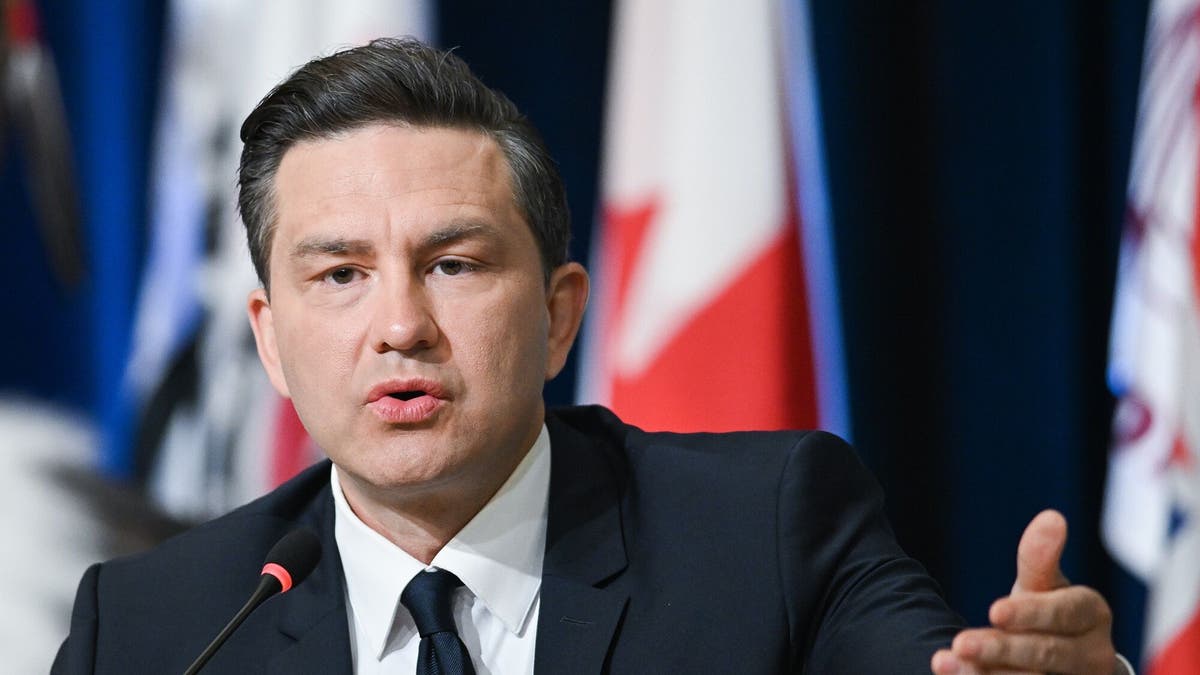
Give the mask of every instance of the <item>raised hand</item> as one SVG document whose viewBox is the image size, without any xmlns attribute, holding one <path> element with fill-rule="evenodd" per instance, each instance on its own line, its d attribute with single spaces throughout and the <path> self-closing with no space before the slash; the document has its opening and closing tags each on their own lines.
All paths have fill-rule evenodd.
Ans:
<svg viewBox="0 0 1200 675">
<path fill-rule="evenodd" d="M 931 669 L 939 675 L 986 673 L 1031 673 L 1098 674 L 1127 672 L 1116 656 L 1111 640 L 1111 610 L 1102 596 L 1091 588 L 1070 584 L 1061 572 L 1060 563 L 1067 536 L 1067 524 L 1062 515 L 1051 509 L 1038 514 L 1028 525 L 1018 545 L 1017 578 L 1010 595 L 995 601 L 988 612 L 991 627 L 964 630 L 956 636 L 950 649 L 939 650 L 932 658 Z"/>
</svg>

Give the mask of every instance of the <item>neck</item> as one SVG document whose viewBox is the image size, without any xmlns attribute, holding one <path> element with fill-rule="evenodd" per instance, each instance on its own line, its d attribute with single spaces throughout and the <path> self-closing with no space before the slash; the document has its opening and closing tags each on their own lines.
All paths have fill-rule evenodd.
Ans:
<svg viewBox="0 0 1200 675">
<path fill-rule="evenodd" d="M 539 424 L 534 434 L 518 453 L 508 453 L 504 460 L 487 467 L 475 466 L 467 474 L 435 484 L 397 487 L 375 485 L 339 467 L 339 482 L 347 502 L 357 517 L 365 524 L 423 564 L 429 565 L 440 550 L 478 514 L 509 478 L 532 447 L 541 428 Z"/>
</svg>

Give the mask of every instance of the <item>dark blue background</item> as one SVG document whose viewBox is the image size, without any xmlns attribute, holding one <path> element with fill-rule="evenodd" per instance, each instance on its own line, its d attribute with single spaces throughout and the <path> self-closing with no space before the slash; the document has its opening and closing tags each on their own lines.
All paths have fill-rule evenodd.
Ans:
<svg viewBox="0 0 1200 675">
<path fill-rule="evenodd" d="M 1107 332 L 1146 14 L 1146 0 L 1100 3 L 1084 0 L 965 3 L 954 1 L 813 0 L 812 10 L 825 128 L 855 442 L 890 494 L 890 508 L 901 542 L 943 582 L 952 604 L 976 624 L 1011 583 L 1015 543 L 1025 522 L 1046 505 L 1062 509 L 1073 525 L 1066 563 L 1068 576 L 1106 591 L 1117 607 L 1117 647 L 1136 658 L 1141 628 L 1141 589 L 1118 571 L 1100 547 L 1097 535 L 1111 405 L 1104 383 Z M 43 28 L 60 70 L 81 179 L 91 276 L 82 288 L 61 289 L 50 276 L 32 222 L 14 139 L 6 137 L 0 187 L 8 244 L 0 252 L 10 283 L 6 329 L 0 332 L 0 386 L 94 413 L 112 449 L 128 442 L 127 412 L 116 397 L 144 242 L 146 161 L 157 88 L 163 7 L 150 1 L 42 0 Z M 576 225 L 575 256 L 585 260 L 596 193 L 610 3 L 446 1 L 439 13 L 441 41 L 467 59 L 486 81 L 509 94 L 541 128 L 568 182 Z M 551 401 L 568 402 L 575 387 L 572 366 L 546 392 Z"/>
</svg>

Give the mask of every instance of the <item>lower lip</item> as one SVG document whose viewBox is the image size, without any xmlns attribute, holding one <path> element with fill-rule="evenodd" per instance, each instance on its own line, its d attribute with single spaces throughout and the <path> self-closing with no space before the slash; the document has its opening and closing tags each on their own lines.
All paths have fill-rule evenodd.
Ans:
<svg viewBox="0 0 1200 675">
<path fill-rule="evenodd" d="M 385 422 L 391 424 L 412 424 L 429 420 L 441 407 L 444 400 L 428 395 L 424 395 L 408 400 L 403 400 L 387 396 L 382 397 L 367 405 L 375 414 Z"/>
</svg>

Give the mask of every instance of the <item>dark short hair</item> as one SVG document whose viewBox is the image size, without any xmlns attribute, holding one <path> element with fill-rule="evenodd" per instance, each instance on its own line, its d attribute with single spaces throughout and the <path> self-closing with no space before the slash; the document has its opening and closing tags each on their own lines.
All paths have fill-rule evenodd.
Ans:
<svg viewBox="0 0 1200 675">
<path fill-rule="evenodd" d="M 460 58 L 449 52 L 437 50 L 411 38 L 383 38 L 309 62 L 273 89 L 248 116 L 239 131 L 243 146 L 238 174 L 238 208 L 245 227 L 252 260 L 261 283 L 269 289 L 269 255 L 277 217 L 273 183 L 284 153 L 299 141 L 326 138 L 377 122 L 479 131 L 495 140 L 505 156 L 511 175 L 515 202 L 526 219 L 539 246 L 545 276 L 567 261 L 571 222 L 564 187 L 556 165 L 535 128 L 507 97 L 483 84 Z"/>
</svg>

